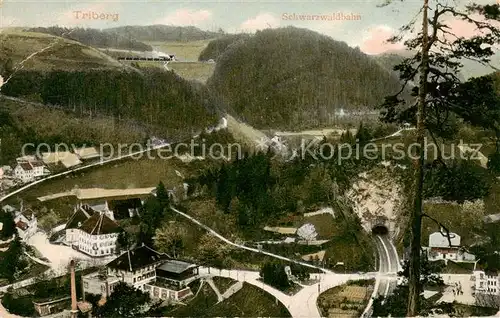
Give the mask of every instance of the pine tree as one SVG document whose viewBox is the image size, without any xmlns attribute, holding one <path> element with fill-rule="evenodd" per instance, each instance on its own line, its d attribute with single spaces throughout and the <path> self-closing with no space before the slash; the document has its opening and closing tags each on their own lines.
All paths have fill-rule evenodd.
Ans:
<svg viewBox="0 0 500 318">
<path fill-rule="evenodd" d="M 11 238 L 14 234 L 17 234 L 16 224 L 15 224 L 13 215 L 9 212 L 2 212 L 0 216 L 0 221 L 3 225 L 2 229 L 0 232 L 0 236 L 3 240 Z"/>
</svg>

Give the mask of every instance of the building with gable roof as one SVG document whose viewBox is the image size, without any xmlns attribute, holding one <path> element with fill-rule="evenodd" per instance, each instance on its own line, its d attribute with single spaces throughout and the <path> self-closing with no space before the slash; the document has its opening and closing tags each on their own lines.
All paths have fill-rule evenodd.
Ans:
<svg viewBox="0 0 500 318">
<path fill-rule="evenodd" d="M 167 254 L 160 253 L 147 246 L 143 245 L 127 251 L 126 251 L 106 265 L 106 272 L 96 272 L 83 276 L 83 289 L 86 293 L 99 294 L 105 297 L 111 294 L 115 286 L 121 281 L 140 290 L 144 290 L 145 285 L 154 281 L 156 277 L 156 267 L 168 258 Z"/>
<path fill-rule="evenodd" d="M 449 260 L 457 262 L 475 262 L 475 256 L 471 254 L 464 251 L 461 247 L 461 238 L 458 234 L 450 232 L 448 236 L 439 231 L 433 233 L 429 235 L 429 246 L 427 249 L 428 259 L 432 261 L 436 261 L 441 260 L 447 261 Z"/>
<path fill-rule="evenodd" d="M 119 225 L 107 215 L 103 212 L 96 211 L 86 205 L 82 205 L 76 208 L 71 218 L 68 221 L 65 228 L 66 234 L 66 244 L 90 256 L 99 257 L 112 255 L 117 252 L 116 242 L 121 229 Z"/>
<path fill-rule="evenodd" d="M 14 216 L 14 220 L 19 235 L 21 239 L 26 240 L 35 234 L 38 230 L 37 223 L 37 219 L 34 213 L 31 209 L 28 209 L 23 211 L 16 211 Z"/>
<path fill-rule="evenodd" d="M 147 246 L 143 245 L 125 252 L 106 265 L 106 270 L 85 275 L 82 280 L 84 293 L 101 294 L 104 299 L 112 293 L 115 286 L 120 282 L 124 282 L 133 287 L 149 293 L 153 299 L 158 299 L 176 301 L 182 300 L 188 296 L 193 294 L 188 284 L 194 280 L 199 278 L 198 265 L 178 260 L 170 259 L 166 254 L 160 253 Z"/>
</svg>

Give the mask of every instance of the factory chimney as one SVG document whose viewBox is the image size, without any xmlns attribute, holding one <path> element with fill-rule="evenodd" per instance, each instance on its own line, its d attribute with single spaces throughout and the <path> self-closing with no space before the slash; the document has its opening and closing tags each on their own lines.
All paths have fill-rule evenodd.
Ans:
<svg viewBox="0 0 500 318">
<path fill-rule="evenodd" d="M 71 282 L 71 318 L 77 318 L 78 313 L 77 302 L 76 286 L 75 267 L 75 261 L 71 260 L 70 264 Z"/>
</svg>

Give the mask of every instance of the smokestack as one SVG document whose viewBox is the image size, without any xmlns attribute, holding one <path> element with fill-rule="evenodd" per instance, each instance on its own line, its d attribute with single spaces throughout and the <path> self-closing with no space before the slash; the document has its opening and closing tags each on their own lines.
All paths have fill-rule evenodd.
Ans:
<svg viewBox="0 0 500 318">
<path fill-rule="evenodd" d="M 75 264 L 74 260 L 71 260 L 70 263 L 71 283 L 71 318 L 77 318 L 78 309 L 77 308 L 77 302 L 76 285 L 75 268 Z"/>
</svg>

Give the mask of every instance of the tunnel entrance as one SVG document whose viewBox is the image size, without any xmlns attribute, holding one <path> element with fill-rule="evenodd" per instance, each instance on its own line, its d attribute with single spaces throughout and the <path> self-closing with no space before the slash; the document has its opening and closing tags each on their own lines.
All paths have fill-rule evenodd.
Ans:
<svg viewBox="0 0 500 318">
<path fill-rule="evenodd" d="M 388 228 L 384 225 L 378 225 L 372 228 L 372 234 L 377 235 L 387 235 L 389 233 Z"/>
</svg>

